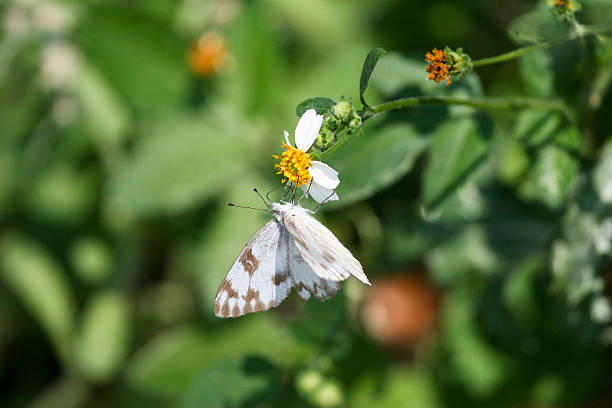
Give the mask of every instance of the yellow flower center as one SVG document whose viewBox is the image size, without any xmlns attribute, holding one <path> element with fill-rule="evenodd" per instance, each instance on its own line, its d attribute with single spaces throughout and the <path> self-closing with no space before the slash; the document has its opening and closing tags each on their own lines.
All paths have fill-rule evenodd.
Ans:
<svg viewBox="0 0 612 408">
<path fill-rule="evenodd" d="M 282 156 L 273 155 L 274 158 L 281 161 L 273 166 L 278 170 L 276 174 L 280 174 L 284 177 L 282 181 L 283 183 L 287 181 L 294 183 L 298 186 L 305 185 L 312 178 L 308 170 L 311 160 L 311 156 L 303 151 L 292 146 L 288 145 L 283 142 L 281 146 L 287 149 L 280 155 Z"/>
</svg>

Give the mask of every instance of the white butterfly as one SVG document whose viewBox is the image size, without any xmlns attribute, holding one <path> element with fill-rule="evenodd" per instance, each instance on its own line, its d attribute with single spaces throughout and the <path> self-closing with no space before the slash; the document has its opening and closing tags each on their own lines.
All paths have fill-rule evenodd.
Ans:
<svg viewBox="0 0 612 408">
<path fill-rule="evenodd" d="M 320 300 L 328 299 L 337 292 L 342 282 L 348 278 L 351 274 L 364 283 L 370 285 L 361 265 L 330 231 L 312 216 L 313 212 L 298 205 L 282 202 L 271 203 L 269 207 L 274 217 L 257 232 L 246 245 L 221 284 L 216 295 L 214 309 L 215 315 L 219 317 L 236 317 L 254 312 L 263 311 L 280 305 L 288 295 L 292 287 L 295 287 L 300 298 L 305 301 L 312 295 Z"/>
</svg>

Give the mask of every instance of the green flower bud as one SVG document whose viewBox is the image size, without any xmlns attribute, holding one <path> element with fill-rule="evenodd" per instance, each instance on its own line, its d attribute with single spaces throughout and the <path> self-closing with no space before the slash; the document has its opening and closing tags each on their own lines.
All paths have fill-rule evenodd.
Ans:
<svg viewBox="0 0 612 408">
<path fill-rule="evenodd" d="M 449 58 L 451 67 L 450 72 L 451 76 L 459 79 L 463 77 L 473 69 L 473 65 L 471 57 L 468 54 L 464 53 L 462 48 L 457 48 L 455 51 L 448 47 L 446 47 L 444 51 L 448 58 Z"/>
<path fill-rule="evenodd" d="M 332 110 L 335 117 L 341 121 L 345 121 L 349 116 L 353 108 L 352 108 L 351 104 L 347 101 L 342 100 L 335 105 L 334 106 Z"/>
<path fill-rule="evenodd" d="M 550 8 L 550 12 L 554 15 L 560 20 L 566 19 L 567 20 L 571 20 L 576 12 L 581 9 L 581 5 L 578 1 L 574 0 L 547 0 L 547 3 Z"/>
</svg>

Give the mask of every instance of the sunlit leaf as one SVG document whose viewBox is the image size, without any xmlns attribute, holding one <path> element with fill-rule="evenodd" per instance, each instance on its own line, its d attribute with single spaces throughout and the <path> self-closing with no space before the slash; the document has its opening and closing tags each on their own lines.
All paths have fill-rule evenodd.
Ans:
<svg viewBox="0 0 612 408">
<path fill-rule="evenodd" d="M 163 111 L 169 106 L 177 104 L 186 98 L 189 75 L 184 55 L 185 49 L 175 36 L 169 35 L 172 31 L 170 20 L 154 19 L 141 13 L 138 8 L 120 8 L 104 3 L 94 3 L 79 21 L 75 38 L 88 59 L 129 103 L 140 112 Z M 109 92 L 104 92 L 102 96 L 89 95 L 91 101 L 99 102 L 108 99 Z M 96 86 L 90 82 L 91 87 Z"/>
<path fill-rule="evenodd" d="M 215 117 L 208 115 L 197 117 L 189 115 L 170 118 L 158 123 L 136 148 L 133 156 L 125 160 L 112 176 L 109 185 L 109 204 L 111 210 L 128 218 L 149 216 L 157 214 L 175 214 L 197 205 L 227 185 L 227 181 L 244 172 L 245 160 L 237 160 L 233 158 L 244 158 L 247 146 L 242 137 L 236 118 L 224 117 Z"/>
<path fill-rule="evenodd" d="M 103 152 L 110 145 L 114 147 L 121 142 L 129 126 L 129 114 L 121 100 L 106 79 L 90 64 L 83 63 L 79 71 L 79 75 L 76 81 L 75 93 L 81 104 L 82 113 L 87 127 L 96 140 Z"/>
<path fill-rule="evenodd" d="M 359 136 L 355 135 L 329 156 L 324 159 L 338 171 L 341 182 L 337 190 L 341 200 L 332 204 L 335 206 L 346 205 L 366 198 L 394 183 L 410 171 L 415 161 L 427 146 L 428 142 L 425 134 L 421 133 L 419 129 L 409 123 L 378 124 L 369 122 L 364 129 L 364 134 Z"/>
<path fill-rule="evenodd" d="M 103 381 L 109 379 L 117 370 L 123 362 L 128 350 L 131 325 L 129 311 L 129 305 L 125 296 L 115 291 L 107 291 L 96 294 L 90 298 L 89 302 L 84 311 L 83 320 L 75 341 L 76 353 L 79 368 L 86 377 L 94 381 Z"/>
<path fill-rule="evenodd" d="M 37 174 L 31 187 L 27 189 L 24 201 L 29 209 L 40 218 L 67 224 L 79 223 L 88 216 L 96 197 L 95 174 L 88 170 L 79 170 L 69 163 L 58 161 L 50 163 L 45 169 Z"/>
<path fill-rule="evenodd" d="M 479 167 L 485 163 L 489 149 L 487 140 L 490 136 L 490 130 L 486 124 L 480 126 L 477 115 L 448 119 L 437 128 L 432 136 L 430 144 L 428 164 L 423 176 L 423 203 L 427 210 L 431 211 L 435 210 L 465 184 Z"/>
<path fill-rule="evenodd" d="M 559 21 L 553 14 L 548 11 L 547 7 L 543 5 L 536 10 L 525 14 L 514 20 L 508 27 L 508 33 L 513 40 L 518 43 L 537 43 L 547 41 L 554 41 L 565 37 L 569 35 L 571 28 L 569 21 Z"/>
<path fill-rule="evenodd" d="M 360 408 L 365 408 L 374 406 L 382 408 L 394 408 L 398 407 L 411 408 L 430 408 L 442 406 L 438 396 L 439 394 L 434 380 L 424 368 L 416 367 L 391 369 L 385 376 L 385 380 L 382 384 L 378 383 L 377 378 L 373 377 L 365 378 L 354 385 L 354 391 L 351 395 L 351 407 Z"/>
<path fill-rule="evenodd" d="M 612 202 L 612 141 L 608 141 L 604 146 L 601 151 L 599 160 L 593 174 L 593 179 L 595 187 L 600 197 L 601 201 L 608 204 Z"/>
<path fill-rule="evenodd" d="M 170 330 L 157 336 L 137 352 L 135 356 L 129 361 L 125 379 L 129 385 L 140 392 L 150 395 L 164 397 L 176 397 L 182 393 L 201 371 L 209 367 L 215 362 L 228 357 L 240 356 L 246 353 L 261 355 L 280 365 L 285 365 L 303 358 L 302 352 L 283 328 L 271 320 L 270 315 L 261 314 L 251 316 L 247 319 L 238 320 L 213 333 L 191 327 L 181 327 Z"/>
<path fill-rule="evenodd" d="M 535 96 L 548 97 L 555 95 L 554 81 L 555 79 L 555 74 L 552 68 L 553 61 L 551 55 L 545 50 L 537 50 L 523 55 L 520 59 L 520 70 L 522 79 L 528 91 Z"/>
<path fill-rule="evenodd" d="M 528 172 L 524 181 L 520 187 L 520 192 L 526 199 L 540 201 L 552 208 L 558 208 L 564 201 L 569 193 L 577 173 L 580 136 L 577 129 L 566 121 L 558 114 L 543 112 L 526 112 L 519 117 L 517 128 L 517 136 L 526 146 L 528 153 L 535 157 L 533 165 Z"/>
<path fill-rule="evenodd" d="M 70 343 L 76 305 L 64 272 L 59 265 L 43 247 L 15 233 L 4 234 L 0 243 L 0 272 L 5 283 L 17 296 L 26 308 L 44 329 L 60 356 L 68 360 Z"/>
</svg>

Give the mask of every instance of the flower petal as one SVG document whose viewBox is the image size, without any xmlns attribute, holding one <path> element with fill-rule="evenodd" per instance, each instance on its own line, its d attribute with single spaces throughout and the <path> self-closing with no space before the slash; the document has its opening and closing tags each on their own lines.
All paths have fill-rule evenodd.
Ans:
<svg viewBox="0 0 612 408">
<path fill-rule="evenodd" d="M 305 152 L 311 147 L 318 135 L 323 119 L 323 115 L 318 115 L 314 109 L 308 109 L 302 116 L 298 122 L 295 131 L 295 142 L 297 148 Z"/>
<path fill-rule="evenodd" d="M 337 194 L 331 189 L 328 189 L 318 184 L 313 180 L 310 186 L 309 193 L 313 199 L 319 203 L 330 201 L 338 200 L 339 198 Z"/>
<path fill-rule="evenodd" d="M 339 185 L 340 181 L 338 177 L 338 172 L 328 165 L 322 162 L 318 161 L 311 161 L 310 166 L 308 170 L 314 181 L 321 186 L 331 190 L 335 189 Z"/>
<path fill-rule="evenodd" d="M 289 139 L 289 133 L 286 131 L 284 131 L 284 135 L 286 142 L 287 145 L 291 146 L 291 143 Z"/>
</svg>

